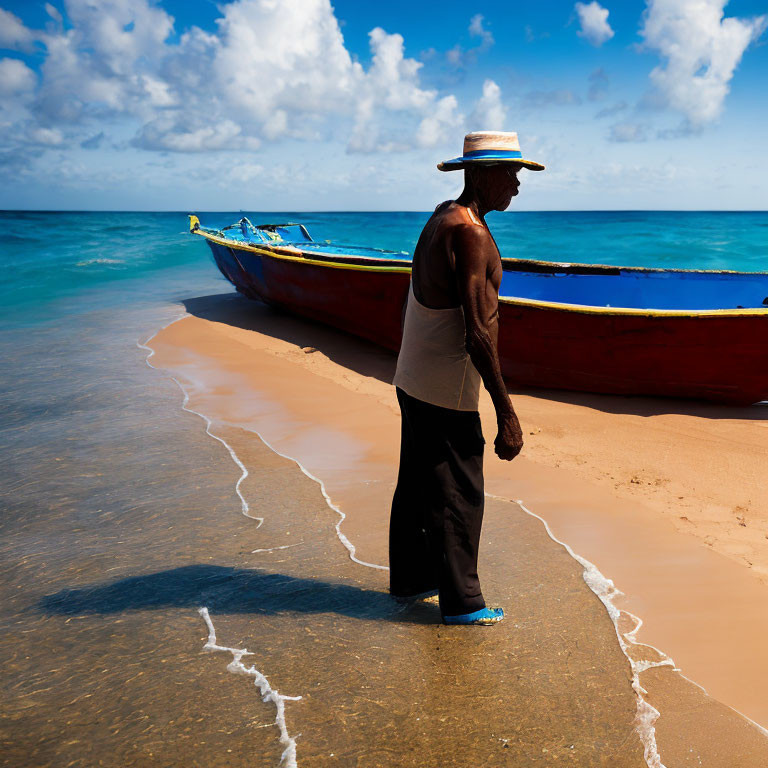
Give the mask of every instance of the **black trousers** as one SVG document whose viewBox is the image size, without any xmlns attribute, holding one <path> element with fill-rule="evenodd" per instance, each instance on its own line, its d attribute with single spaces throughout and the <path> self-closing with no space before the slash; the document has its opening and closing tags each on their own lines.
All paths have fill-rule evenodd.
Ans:
<svg viewBox="0 0 768 768">
<path fill-rule="evenodd" d="M 472 612 L 485 607 L 477 573 L 478 552 L 484 506 L 483 459 L 484 442 L 478 413 L 448 409 L 423 402 L 396 388 L 402 416 L 400 466 L 391 511 L 389 538 L 390 588 L 393 595 L 403 596 L 438 589 L 442 615 L 454 615 Z"/>
</svg>

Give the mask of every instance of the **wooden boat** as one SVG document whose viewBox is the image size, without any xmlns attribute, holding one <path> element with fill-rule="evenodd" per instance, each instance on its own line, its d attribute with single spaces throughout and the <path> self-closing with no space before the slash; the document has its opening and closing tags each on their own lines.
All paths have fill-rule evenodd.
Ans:
<svg viewBox="0 0 768 768">
<path fill-rule="evenodd" d="M 503 259 L 504 273 L 500 293 L 500 325 L 499 354 L 504 378 L 512 385 L 618 394 L 685 397 L 745 405 L 768 399 L 768 272 L 655 269 Z M 190 218 L 192 232 L 205 238 L 222 273 L 241 293 L 362 337 L 395 351 L 399 349 L 403 308 L 407 297 L 411 262 L 406 254 L 361 247 L 317 244 L 301 224 L 253 225 L 246 219 L 221 230 L 202 228 L 196 216 Z"/>
</svg>

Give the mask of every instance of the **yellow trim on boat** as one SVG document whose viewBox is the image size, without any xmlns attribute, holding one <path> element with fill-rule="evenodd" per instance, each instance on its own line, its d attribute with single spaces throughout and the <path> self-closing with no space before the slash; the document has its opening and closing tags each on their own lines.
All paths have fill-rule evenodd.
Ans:
<svg viewBox="0 0 768 768">
<path fill-rule="evenodd" d="M 768 308 L 690 310 L 607 307 L 562 303 L 513 297 L 499 296 L 499 303 L 508 305 L 586 314 L 658 317 L 716 317 L 739 316 L 768 316 Z M 349 264 L 313 259 L 280 253 L 273 249 L 260 248 L 252 244 L 238 243 L 226 238 L 222 238 L 201 230 L 197 230 L 193 233 L 226 247 L 251 252 L 281 260 L 337 269 L 391 273 L 411 274 L 411 269 L 406 267 L 397 267 Z M 292 246 L 280 246 L 281 250 L 301 254 L 302 251 Z"/>
<path fill-rule="evenodd" d="M 499 302 L 505 304 L 533 308 L 590 314 L 613 315 L 627 315 L 653 317 L 712 317 L 735 316 L 768 316 L 768 308 L 720 309 L 694 310 L 660 309 L 651 309 L 616 307 L 606 307 L 553 302 L 512 297 L 500 296 Z"/>
<path fill-rule="evenodd" d="M 319 260 L 277 252 L 276 250 L 260 248 L 252 244 L 236 243 L 231 240 L 198 230 L 195 233 L 221 245 L 238 250 L 248 251 L 282 260 L 338 269 L 410 274 L 411 269 L 406 267 L 396 267 L 343 264 L 334 262 Z M 285 251 L 289 250 L 301 255 L 302 251 L 291 246 L 280 246 L 281 250 Z"/>
<path fill-rule="evenodd" d="M 555 262 L 532 259 L 522 259 L 511 257 L 501 257 L 502 263 L 518 266 L 532 265 L 549 268 L 554 272 L 558 268 L 566 270 L 571 269 L 590 269 L 590 274 L 605 271 L 612 271 L 650 273 L 697 273 L 730 275 L 735 274 L 745 274 L 736 270 L 697 269 L 687 268 L 665 268 L 630 266 L 622 266 L 606 264 L 590 264 L 575 262 Z M 758 276 L 768 275 L 766 271 L 758 271 L 748 273 Z"/>
</svg>

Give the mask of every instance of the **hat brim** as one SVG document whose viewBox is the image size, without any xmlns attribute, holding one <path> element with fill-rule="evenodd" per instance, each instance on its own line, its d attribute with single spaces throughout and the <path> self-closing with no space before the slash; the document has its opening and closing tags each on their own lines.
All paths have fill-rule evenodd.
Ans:
<svg viewBox="0 0 768 768">
<path fill-rule="evenodd" d="M 442 162 L 437 165 L 438 170 L 447 172 L 450 171 L 459 170 L 471 165 L 493 165 L 502 163 L 516 164 L 533 171 L 540 171 L 545 169 L 545 166 L 534 161 L 527 160 L 520 158 L 501 158 L 497 157 L 489 158 L 471 158 L 460 157 Z"/>
</svg>

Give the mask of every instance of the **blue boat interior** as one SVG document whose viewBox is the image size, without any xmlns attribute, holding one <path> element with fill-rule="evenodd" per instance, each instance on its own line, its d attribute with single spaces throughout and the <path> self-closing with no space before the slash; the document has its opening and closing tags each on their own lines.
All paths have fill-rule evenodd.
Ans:
<svg viewBox="0 0 768 768">
<path fill-rule="evenodd" d="M 504 271 L 500 292 L 503 297 L 598 307 L 648 309 L 703 310 L 752 308 L 768 310 L 768 273 L 739 273 L 674 270 L 658 270 L 638 271 L 613 268 L 607 272 L 585 274 L 551 271 Z M 310 255 L 314 253 L 334 256 L 398 261 L 411 260 L 408 253 L 386 251 L 364 247 L 314 242 L 303 224 L 290 224 L 253 226 L 246 218 L 218 233 L 240 242 L 291 245 Z"/>
<path fill-rule="evenodd" d="M 577 274 L 504 271 L 500 292 L 503 296 L 551 302 L 602 307 L 648 309 L 705 310 L 722 309 L 755 308 L 768 309 L 768 273 L 737 273 L 695 272 L 668 270 L 658 271 L 621 271 L 617 274 Z"/>
<path fill-rule="evenodd" d="M 254 226 L 245 216 L 234 226 L 239 228 L 242 240 L 248 242 L 259 242 L 272 244 L 281 243 L 311 243 L 312 239 L 307 230 L 303 225 L 296 223 Z"/>
<path fill-rule="evenodd" d="M 307 245 L 302 244 L 300 248 L 310 254 L 314 252 L 329 255 L 334 255 L 358 258 L 366 258 L 375 259 L 378 261 L 388 259 L 399 262 L 406 261 L 411 262 L 411 254 L 405 251 L 399 252 L 387 251 L 368 247 L 325 243 L 312 243 Z"/>
<path fill-rule="evenodd" d="M 333 244 L 326 242 L 314 242 L 305 226 L 297 223 L 290 223 L 275 225 L 261 225 L 255 226 L 245 217 L 235 224 L 217 231 L 222 235 L 238 242 L 292 246 L 310 254 L 314 253 L 326 255 L 382 260 L 389 259 L 396 261 L 410 260 L 410 255 L 407 251 L 396 252 L 361 246 Z"/>
</svg>

